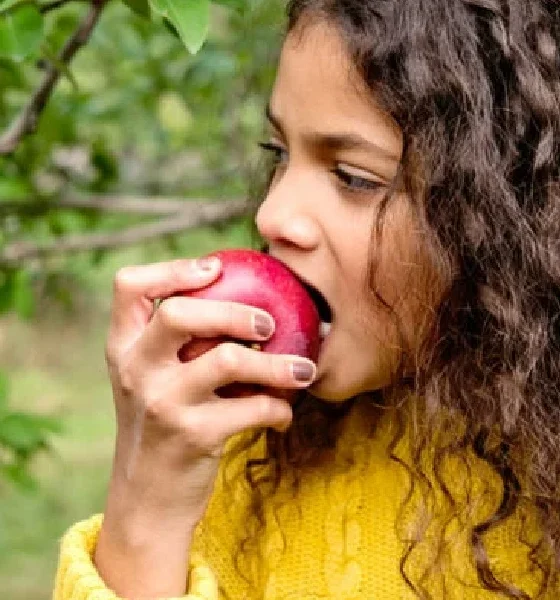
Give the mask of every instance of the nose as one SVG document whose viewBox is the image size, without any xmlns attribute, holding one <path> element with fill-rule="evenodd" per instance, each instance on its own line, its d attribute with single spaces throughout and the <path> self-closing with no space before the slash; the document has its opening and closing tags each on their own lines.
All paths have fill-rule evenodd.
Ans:
<svg viewBox="0 0 560 600">
<path fill-rule="evenodd" d="M 318 205 L 314 200 L 314 195 L 309 187 L 304 185 L 303 181 L 289 175 L 288 170 L 282 178 L 271 186 L 264 201 L 259 208 L 256 216 L 255 223 L 260 234 L 271 245 L 286 245 L 305 250 L 312 250 L 320 243 L 320 227 L 318 210 Z"/>
</svg>

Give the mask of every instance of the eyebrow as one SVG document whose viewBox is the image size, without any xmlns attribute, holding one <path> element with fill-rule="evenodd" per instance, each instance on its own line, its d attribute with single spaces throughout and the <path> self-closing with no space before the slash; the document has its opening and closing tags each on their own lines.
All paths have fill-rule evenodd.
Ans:
<svg viewBox="0 0 560 600">
<path fill-rule="evenodd" d="M 399 162 L 400 158 L 385 148 L 378 145 L 355 133 L 347 133 L 343 132 L 337 133 L 325 133 L 314 132 L 304 135 L 305 139 L 309 145 L 327 148 L 334 151 L 353 150 L 363 150 L 375 153 L 393 161 Z M 284 129 L 280 120 L 271 110 L 270 104 L 267 104 L 265 111 L 265 116 L 278 132 L 284 134 Z"/>
</svg>

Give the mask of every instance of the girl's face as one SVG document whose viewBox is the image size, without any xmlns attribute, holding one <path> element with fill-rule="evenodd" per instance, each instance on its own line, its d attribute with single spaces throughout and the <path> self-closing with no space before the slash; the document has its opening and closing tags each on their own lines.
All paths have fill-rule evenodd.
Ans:
<svg viewBox="0 0 560 600">
<path fill-rule="evenodd" d="M 256 227 L 269 244 L 270 254 L 280 259 L 323 294 L 333 311 L 332 328 L 323 343 L 318 363 L 317 381 L 308 389 L 316 397 L 332 401 L 342 401 L 360 393 L 381 388 L 388 384 L 401 355 L 401 345 L 395 321 L 368 290 L 367 270 L 372 231 L 383 195 L 396 175 L 403 148 L 402 134 L 396 123 L 382 111 L 359 78 L 336 29 L 321 21 L 305 25 L 287 35 L 282 51 L 277 76 L 267 112 L 270 124 L 269 150 L 274 154 L 276 169 L 269 192 L 256 217 Z M 418 346 L 420 328 L 433 303 L 434 285 L 408 199 L 397 191 L 385 214 L 382 242 L 375 246 L 379 262 L 375 282 L 377 290 L 398 315 L 406 343 L 414 350 Z"/>
</svg>

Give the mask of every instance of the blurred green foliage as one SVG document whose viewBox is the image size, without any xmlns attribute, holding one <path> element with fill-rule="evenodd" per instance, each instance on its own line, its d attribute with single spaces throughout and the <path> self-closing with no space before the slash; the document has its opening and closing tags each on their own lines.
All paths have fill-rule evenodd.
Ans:
<svg viewBox="0 0 560 600">
<path fill-rule="evenodd" d="M 48 2 L 37 0 L 0 0 L 0 137 L 29 102 L 51 64 L 63 74 L 39 119 L 36 133 L 23 138 L 14 151 L 0 155 L 0 252 L 17 242 L 41 244 L 64 237 L 99 232 L 117 232 L 147 217 L 111 214 L 102 211 L 56 207 L 58 199 L 105 194 L 191 198 L 224 199 L 243 196 L 252 180 L 258 152 L 255 142 L 261 136 L 263 107 L 271 85 L 284 22 L 283 3 L 278 0 L 139 0 L 110 1 L 86 45 L 67 66 L 56 59 L 95 1 Z M 70 305 L 76 289 L 88 275 L 80 256 L 52 256 L 11 264 L 0 262 L 0 314 L 17 313 L 22 319 L 35 319 L 37 302 L 47 296 Z M 0 473 L 28 489 L 34 486 L 25 467 L 38 450 L 48 448 L 50 435 L 61 431 L 60 420 L 17 411 L 18 397 L 8 397 L 9 375 L 0 371 Z M 105 260 L 111 250 L 97 250 L 88 255 L 91 269 Z M 168 238 L 170 254 L 175 249 L 172 237 Z"/>
</svg>

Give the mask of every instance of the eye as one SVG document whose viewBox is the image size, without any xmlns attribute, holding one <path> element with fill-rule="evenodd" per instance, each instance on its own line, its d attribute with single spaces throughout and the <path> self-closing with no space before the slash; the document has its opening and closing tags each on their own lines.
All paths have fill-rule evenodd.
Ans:
<svg viewBox="0 0 560 600">
<path fill-rule="evenodd" d="M 345 170 L 340 167 L 336 167 L 330 171 L 342 182 L 344 188 L 350 191 L 375 191 L 384 186 L 381 182 L 359 176 Z"/>
<path fill-rule="evenodd" d="M 286 150 L 281 146 L 277 144 L 270 142 L 261 142 L 257 145 L 266 152 L 272 155 L 273 165 L 276 166 L 286 163 L 288 158 L 288 154 Z"/>
</svg>

